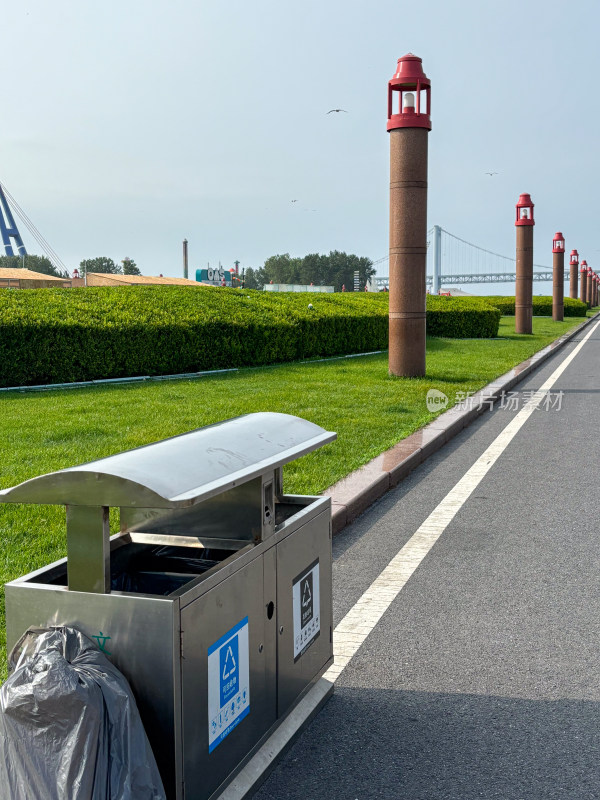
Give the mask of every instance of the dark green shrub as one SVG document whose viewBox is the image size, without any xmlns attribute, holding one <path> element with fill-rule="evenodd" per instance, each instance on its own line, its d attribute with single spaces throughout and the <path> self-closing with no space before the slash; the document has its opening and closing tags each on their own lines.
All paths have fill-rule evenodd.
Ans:
<svg viewBox="0 0 600 800">
<path fill-rule="evenodd" d="M 28 385 L 147 375 L 171 374 L 234 367 L 253 366 L 320 356 L 332 356 L 388 348 L 388 293 L 288 294 L 200 287 L 140 286 L 0 291 L 0 386 Z M 428 334 L 451 337 L 476 337 L 497 335 L 499 312 L 481 301 L 466 305 L 462 299 L 428 297 Z"/>
<path fill-rule="evenodd" d="M 449 338 L 491 338 L 497 336 L 501 314 L 499 310 L 486 302 L 477 298 L 457 298 L 442 296 L 427 296 L 427 335 Z"/>
<path fill-rule="evenodd" d="M 514 316 L 515 312 L 515 298 L 510 296 L 506 297 L 498 296 L 488 296 L 480 298 L 499 309 L 504 316 Z M 586 317 L 587 306 L 579 300 L 566 297 L 564 299 L 564 317 Z M 533 316 L 552 316 L 552 297 L 548 296 L 534 296 L 532 300 L 533 310 Z M 464 298 L 467 300 L 473 300 L 476 298 Z"/>
</svg>

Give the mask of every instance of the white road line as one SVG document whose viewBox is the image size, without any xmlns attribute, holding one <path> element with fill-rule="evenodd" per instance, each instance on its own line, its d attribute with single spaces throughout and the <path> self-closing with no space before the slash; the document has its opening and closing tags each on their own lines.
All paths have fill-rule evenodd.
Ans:
<svg viewBox="0 0 600 800">
<path fill-rule="evenodd" d="M 600 326 L 599 321 L 557 368 L 540 388 L 445 497 L 385 568 L 336 627 L 333 636 L 334 663 L 323 676 L 330 681 L 335 682 L 420 564 L 467 500 L 565 370 L 575 358 L 590 337 Z"/>
</svg>

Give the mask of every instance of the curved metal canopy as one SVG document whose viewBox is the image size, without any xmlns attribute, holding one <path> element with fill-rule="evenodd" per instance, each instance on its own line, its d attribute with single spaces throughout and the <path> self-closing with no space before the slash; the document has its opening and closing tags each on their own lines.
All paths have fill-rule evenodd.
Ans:
<svg viewBox="0 0 600 800">
<path fill-rule="evenodd" d="M 336 434 L 298 417 L 281 413 L 261 412 L 239 417 L 89 463 L 40 476 L 0 492 L 0 502 L 119 507 L 170 508 L 190 506 L 285 464 L 336 439 Z"/>
</svg>

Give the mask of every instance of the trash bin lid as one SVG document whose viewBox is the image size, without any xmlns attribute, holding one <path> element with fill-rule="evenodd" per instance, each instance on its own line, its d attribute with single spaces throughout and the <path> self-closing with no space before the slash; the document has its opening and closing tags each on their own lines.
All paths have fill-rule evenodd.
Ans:
<svg viewBox="0 0 600 800">
<path fill-rule="evenodd" d="M 0 492 L 0 502 L 119 507 L 170 508 L 190 506 L 283 465 L 336 439 L 337 435 L 299 417 L 275 412 L 260 412 L 242 416 L 95 461 L 37 477 Z"/>
</svg>

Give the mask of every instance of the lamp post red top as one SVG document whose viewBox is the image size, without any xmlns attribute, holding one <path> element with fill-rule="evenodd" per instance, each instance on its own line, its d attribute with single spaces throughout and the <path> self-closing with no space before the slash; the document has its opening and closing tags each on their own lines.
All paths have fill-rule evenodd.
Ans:
<svg viewBox="0 0 600 800">
<path fill-rule="evenodd" d="M 570 258 L 570 264 L 573 265 L 578 265 L 579 263 L 579 256 L 578 251 L 574 249 L 574 250 L 571 251 Z"/>
<path fill-rule="evenodd" d="M 431 84 L 422 68 L 422 59 L 410 53 L 398 59 L 396 72 L 388 84 L 388 116 L 387 127 L 388 131 L 399 128 L 424 128 L 431 131 Z M 397 110 L 394 110 L 394 92 L 398 98 Z M 425 100 L 425 109 L 421 107 Z"/>
<path fill-rule="evenodd" d="M 586 261 L 584 259 L 581 263 L 581 267 L 580 272 L 583 273 L 587 273 L 588 269 L 588 266 Z"/>
<path fill-rule="evenodd" d="M 552 253 L 565 253 L 565 241 L 563 236 L 561 232 L 557 232 L 553 239 L 553 248 Z"/>
<path fill-rule="evenodd" d="M 519 200 L 516 205 L 516 217 L 515 226 L 524 226 L 526 225 L 531 226 L 535 224 L 533 211 L 534 205 L 529 194 L 520 194 Z"/>
</svg>

